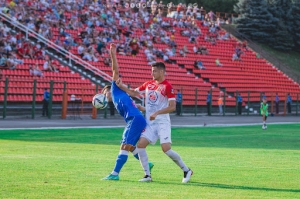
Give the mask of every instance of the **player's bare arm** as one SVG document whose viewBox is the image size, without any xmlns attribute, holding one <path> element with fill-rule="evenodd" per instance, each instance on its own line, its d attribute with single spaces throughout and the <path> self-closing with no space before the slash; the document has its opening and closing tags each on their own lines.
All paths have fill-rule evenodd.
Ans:
<svg viewBox="0 0 300 199">
<path fill-rule="evenodd" d="M 169 106 L 165 108 L 158 111 L 157 111 L 150 116 L 150 120 L 156 120 L 154 119 L 158 116 L 157 115 L 163 114 L 167 114 L 172 112 L 176 110 L 176 101 L 174 100 L 170 100 L 169 102 Z"/>
<path fill-rule="evenodd" d="M 145 107 L 140 105 L 141 104 L 138 104 L 136 105 L 138 109 L 142 112 L 145 112 L 146 111 Z"/>
<path fill-rule="evenodd" d="M 139 96 L 139 92 L 136 91 L 128 88 L 127 86 L 123 84 L 121 79 L 118 78 L 116 81 L 116 85 L 122 90 L 128 94 L 133 97 L 135 97 Z"/>
<path fill-rule="evenodd" d="M 110 54 L 112 62 L 112 73 L 113 71 L 112 79 L 113 81 L 117 81 L 119 78 L 119 68 L 116 56 L 116 46 L 115 44 L 111 44 L 110 47 Z"/>
</svg>

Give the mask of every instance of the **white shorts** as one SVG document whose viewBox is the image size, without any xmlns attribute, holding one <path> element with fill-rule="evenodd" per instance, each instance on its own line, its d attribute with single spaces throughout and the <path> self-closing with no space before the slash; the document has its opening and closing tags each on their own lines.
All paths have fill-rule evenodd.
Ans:
<svg viewBox="0 0 300 199">
<path fill-rule="evenodd" d="M 160 144 L 167 143 L 172 143 L 171 140 L 171 124 L 169 123 L 147 123 L 147 124 L 146 128 L 144 132 L 142 132 L 141 137 L 142 137 L 146 138 L 149 142 L 150 143 L 154 145 L 159 138 L 160 140 Z"/>
</svg>

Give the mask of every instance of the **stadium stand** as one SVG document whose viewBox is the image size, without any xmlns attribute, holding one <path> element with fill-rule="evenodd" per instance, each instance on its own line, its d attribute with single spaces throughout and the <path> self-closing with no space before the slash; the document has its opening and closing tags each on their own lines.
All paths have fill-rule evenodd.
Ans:
<svg viewBox="0 0 300 199">
<path fill-rule="evenodd" d="M 288 91 L 294 98 L 296 93 L 300 93 L 299 85 L 265 60 L 256 57 L 256 53 L 242 45 L 239 41 L 221 29 L 219 25 L 225 21 L 215 18 L 213 13 L 203 16 L 203 11 L 195 8 L 185 8 L 179 5 L 168 9 L 168 14 L 165 18 L 163 11 L 154 0 L 149 7 L 131 8 L 126 4 L 113 2 L 103 1 L 85 1 L 77 0 L 75 5 L 72 1 L 54 1 L 7 1 L 1 10 L 13 18 L 12 25 L 14 20 L 18 21 L 74 54 L 84 59 L 94 66 L 107 74 L 111 75 L 107 48 L 111 42 L 117 43 L 121 50 L 118 56 L 123 82 L 133 87 L 139 86 L 146 80 L 151 79 L 151 69 L 149 65 L 151 61 L 164 61 L 167 67 L 167 79 L 172 83 L 175 90 L 183 89 L 183 105 L 195 105 L 195 89 L 198 88 L 198 105 L 205 105 L 207 92 L 212 88 L 213 98 L 213 105 L 217 105 L 218 97 L 226 91 L 226 105 L 235 107 L 235 92 L 239 91 L 244 98 L 250 90 L 252 94 L 251 101 L 256 102 L 260 101 L 260 93 L 264 92 L 267 97 L 276 92 L 280 93 L 281 99 L 285 99 L 285 95 Z M 72 71 L 55 60 L 54 64 L 60 72 L 43 71 L 43 77 L 31 76 L 29 70 L 29 65 L 33 64 L 44 65 L 45 57 L 36 61 L 36 57 L 23 58 L 19 53 L 18 58 L 24 61 L 12 70 L 2 69 L 2 79 L 0 83 L 0 93 L 3 93 L 4 78 L 8 77 L 11 83 L 8 101 L 31 101 L 32 87 L 30 83 L 34 79 L 38 79 L 38 101 L 42 99 L 43 88 L 48 86 L 50 80 L 56 81 L 53 101 L 61 101 L 61 95 L 63 87 L 63 81 L 67 81 L 69 95 L 74 94 L 79 95 L 85 92 L 83 101 L 89 102 L 95 90 L 94 84 L 90 80 L 82 78 L 80 74 Z M 206 69 L 204 70 L 194 67 L 195 60 L 201 60 Z M 202 48 L 198 54 L 193 52 L 194 46 Z M 222 66 L 215 65 L 216 58 L 221 62 Z M 138 50 L 137 55 L 132 55 L 132 50 Z M 232 60 L 233 54 L 237 56 L 237 60 Z M 0 36 L 5 39 L 5 34 Z"/>
</svg>

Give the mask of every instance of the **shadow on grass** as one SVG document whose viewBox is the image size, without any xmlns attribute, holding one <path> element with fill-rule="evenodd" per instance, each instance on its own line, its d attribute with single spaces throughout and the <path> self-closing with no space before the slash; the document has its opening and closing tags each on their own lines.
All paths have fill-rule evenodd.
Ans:
<svg viewBox="0 0 300 199">
<path fill-rule="evenodd" d="M 260 126 L 232 127 L 216 128 L 172 128 L 172 141 L 174 146 L 197 147 L 207 147 L 230 148 L 256 148 L 269 149 L 300 150 L 300 124 L 295 124 L 293 125 L 270 125 L 267 131 L 262 130 Z M 58 129 L 36 130 L 6 130 L 0 131 L 0 140 L 15 140 L 24 141 L 45 142 L 68 143 L 98 144 L 113 145 L 119 145 L 122 137 L 123 129 L 117 128 L 111 128 L 107 129 Z"/>
<path fill-rule="evenodd" d="M 162 182 L 156 181 L 152 183 L 167 184 L 173 184 L 185 186 L 193 186 L 208 187 L 212 188 L 229 189 L 248 190 L 261 191 L 265 191 L 282 192 L 286 192 L 299 193 L 300 191 L 299 189 L 284 189 L 276 188 L 258 187 L 244 186 L 236 185 L 232 185 L 213 183 L 208 183 L 194 182 L 190 182 L 186 184 L 180 183 L 166 182 Z"/>
</svg>

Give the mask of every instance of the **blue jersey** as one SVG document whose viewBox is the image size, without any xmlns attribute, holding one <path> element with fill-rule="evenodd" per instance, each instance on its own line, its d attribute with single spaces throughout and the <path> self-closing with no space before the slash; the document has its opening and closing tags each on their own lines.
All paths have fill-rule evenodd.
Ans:
<svg viewBox="0 0 300 199">
<path fill-rule="evenodd" d="M 142 116 L 141 112 L 138 109 L 133 101 L 127 93 L 122 90 L 116 85 L 115 81 L 113 81 L 112 84 L 111 88 L 112 98 L 114 105 L 118 111 L 121 116 L 124 117 L 125 121 L 128 122 L 132 117 L 137 116 Z"/>
</svg>

